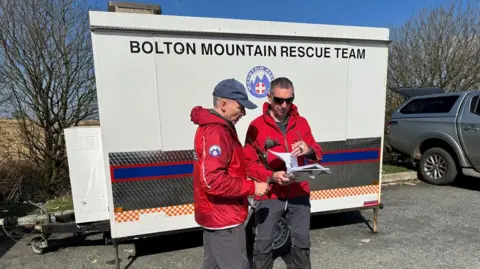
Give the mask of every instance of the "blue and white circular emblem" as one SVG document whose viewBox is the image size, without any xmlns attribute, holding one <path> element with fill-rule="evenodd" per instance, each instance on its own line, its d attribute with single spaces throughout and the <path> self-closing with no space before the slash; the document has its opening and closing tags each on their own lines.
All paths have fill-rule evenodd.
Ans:
<svg viewBox="0 0 480 269">
<path fill-rule="evenodd" d="M 217 145 L 212 145 L 209 149 L 209 154 L 213 157 L 217 157 L 221 155 L 221 148 Z"/>
<path fill-rule="evenodd" d="M 262 66 L 256 66 L 249 71 L 246 79 L 246 83 L 247 89 L 250 93 L 252 95 L 258 98 L 266 97 L 270 89 L 270 84 L 274 77 L 273 72 L 269 68 Z"/>
</svg>

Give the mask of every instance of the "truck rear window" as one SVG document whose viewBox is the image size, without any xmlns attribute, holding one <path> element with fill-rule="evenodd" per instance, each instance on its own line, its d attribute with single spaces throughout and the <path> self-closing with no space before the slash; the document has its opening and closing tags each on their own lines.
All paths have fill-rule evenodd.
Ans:
<svg viewBox="0 0 480 269">
<path fill-rule="evenodd" d="M 435 97 L 416 99 L 411 101 L 404 106 L 400 111 L 400 113 L 405 114 L 419 114 L 442 113 L 448 113 L 451 109 L 459 97 L 460 96 L 445 96 L 441 97 Z"/>
</svg>

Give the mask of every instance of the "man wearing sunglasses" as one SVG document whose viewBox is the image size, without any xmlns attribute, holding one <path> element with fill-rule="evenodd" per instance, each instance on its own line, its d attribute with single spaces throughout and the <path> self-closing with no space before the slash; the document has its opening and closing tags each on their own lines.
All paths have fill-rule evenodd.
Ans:
<svg viewBox="0 0 480 269">
<path fill-rule="evenodd" d="M 271 184 L 271 190 L 266 194 L 259 196 L 255 196 L 255 218 L 256 232 L 254 246 L 253 268 L 271 269 L 274 263 L 272 252 L 274 236 L 273 232 L 276 224 L 280 219 L 285 211 L 288 225 L 292 233 L 292 243 L 288 268 L 311 268 L 310 257 L 310 192 L 308 182 L 295 182 L 293 178 L 288 178 L 285 172 L 285 163 L 267 151 L 288 152 L 297 158 L 299 164 L 306 162 L 318 162 L 322 157 L 322 148 L 317 144 L 306 119 L 300 115 L 294 102 L 294 85 L 288 78 L 280 77 L 271 82 L 270 91 L 268 95 L 268 101 L 263 106 L 263 114 L 251 122 L 248 129 L 244 148 L 247 172 L 250 177 Z"/>
</svg>

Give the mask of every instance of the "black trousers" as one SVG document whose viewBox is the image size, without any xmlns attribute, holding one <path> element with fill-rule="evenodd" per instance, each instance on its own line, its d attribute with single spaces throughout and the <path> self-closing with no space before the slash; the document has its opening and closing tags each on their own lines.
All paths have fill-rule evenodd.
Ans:
<svg viewBox="0 0 480 269">
<path fill-rule="evenodd" d="M 203 229 L 203 237 L 204 257 L 201 269 L 249 269 L 249 263 L 246 248 L 246 234 L 245 227 L 242 223 L 241 225 L 231 228 L 219 230 L 211 230 Z"/>
<path fill-rule="evenodd" d="M 292 243 L 288 268 L 297 269 L 311 269 L 310 254 L 310 223 L 311 209 L 309 196 L 301 196 L 286 201 L 277 199 L 256 201 L 255 220 L 256 227 L 253 254 L 253 269 L 272 269 L 274 261 L 272 253 L 274 237 L 274 228 L 286 210 L 286 218 L 288 226 L 292 233 Z"/>
</svg>

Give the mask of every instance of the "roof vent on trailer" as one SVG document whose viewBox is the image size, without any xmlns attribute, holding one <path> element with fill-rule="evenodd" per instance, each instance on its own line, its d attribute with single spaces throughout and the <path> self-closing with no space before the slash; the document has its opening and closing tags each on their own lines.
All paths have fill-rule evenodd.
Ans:
<svg viewBox="0 0 480 269">
<path fill-rule="evenodd" d="M 160 15 L 162 11 L 160 5 L 148 4 L 130 2 L 114 1 L 109 1 L 108 6 L 108 12 L 112 12 L 135 13 Z"/>
</svg>

